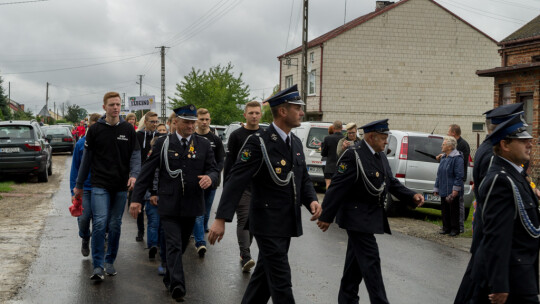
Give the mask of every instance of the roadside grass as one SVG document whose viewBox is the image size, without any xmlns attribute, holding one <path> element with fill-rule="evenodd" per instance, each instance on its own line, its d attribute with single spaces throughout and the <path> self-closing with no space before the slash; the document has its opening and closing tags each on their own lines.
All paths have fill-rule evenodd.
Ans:
<svg viewBox="0 0 540 304">
<path fill-rule="evenodd" d="M 0 182 L 0 192 L 8 192 L 13 191 L 13 188 L 10 186 L 14 185 L 15 182 L 13 181 L 3 181 L 5 182 Z"/>
<path fill-rule="evenodd" d="M 411 214 L 414 218 L 426 221 L 434 224 L 438 226 L 442 226 L 442 220 L 441 211 L 437 209 L 429 208 L 415 208 L 417 209 L 411 210 Z M 473 213 L 472 206 L 468 217 L 464 223 L 465 232 L 458 237 L 465 237 L 472 238 L 472 223 Z"/>
</svg>

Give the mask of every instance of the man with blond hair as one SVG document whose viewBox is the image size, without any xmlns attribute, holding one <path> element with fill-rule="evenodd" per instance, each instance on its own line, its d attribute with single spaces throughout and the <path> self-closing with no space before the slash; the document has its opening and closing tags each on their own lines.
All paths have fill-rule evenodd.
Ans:
<svg viewBox="0 0 540 304">
<path fill-rule="evenodd" d="M 122 217 L 126 200 L 127 190 L 132 189 L 140 170 L 140 149 L 134 128 L 120 117 L 121 101 L 119 93 L 115 92 L 107 92 L 103 99 L 103 109 L 107 113 L 89 128 L 86 136 L 85 149 L 79 172 L 73 192 L 76 197 L 81 197 L 83 193 L 83 184 L 91 170 L 91 180 L 92 192 L 91 196 L 92 222 L 92 255 L 94 268 L 91 280 L 101 282 L 104 278 L 104 272 L 108 275 L 113 276 L 117 273 L 113 265 L 117 255 L 121 230 Z M 107 246 L 107 251 L 105 254 L 105 235 L 108 231 Z"/>
</svg>

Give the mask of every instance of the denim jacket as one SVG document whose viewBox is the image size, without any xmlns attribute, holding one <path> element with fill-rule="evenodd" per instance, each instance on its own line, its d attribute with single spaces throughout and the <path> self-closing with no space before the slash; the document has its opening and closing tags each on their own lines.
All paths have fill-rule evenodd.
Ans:
<svg viewBox="0 0 540 304">
<path fill-rule="evenodd" d="M 440 162 L 437 172 L 437 177 L 435 182 L 435 186 L 433 191 L 439 193 L 440 197 L 445 197 L 451 194 L 453 190 L 460 192 L 463 191 L 464 181 L 463 183 L 464 171 L 464 162 L 462 153 L 455 149 L 448 155 L 443 155 Z"/>
</svg>

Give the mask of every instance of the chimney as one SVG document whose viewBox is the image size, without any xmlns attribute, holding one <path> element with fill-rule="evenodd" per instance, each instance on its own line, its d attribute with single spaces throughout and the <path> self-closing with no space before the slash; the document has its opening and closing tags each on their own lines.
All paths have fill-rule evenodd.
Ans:
<svg viewBox="0 0 540 304">
<path fill-rule="evenodd" d="M 376 12 L 382 9 L 383 9 L 388 6 L 394 4 L 394 2 L 390 1 L 376 1 L 376 8 L 375 10 Z"/>
</svg>

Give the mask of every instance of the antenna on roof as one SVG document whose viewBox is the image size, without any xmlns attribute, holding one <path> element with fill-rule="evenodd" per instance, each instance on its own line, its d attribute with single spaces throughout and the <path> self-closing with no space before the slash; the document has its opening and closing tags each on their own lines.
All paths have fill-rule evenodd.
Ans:
<svg viewBox="0 0 540 304">
<path fill-rule="evenodd" d="M 439 123 L 439 121 L 438 121 L 435 127 L 431 133 L 430 133 L 432 136 Z"/>
</svg>

